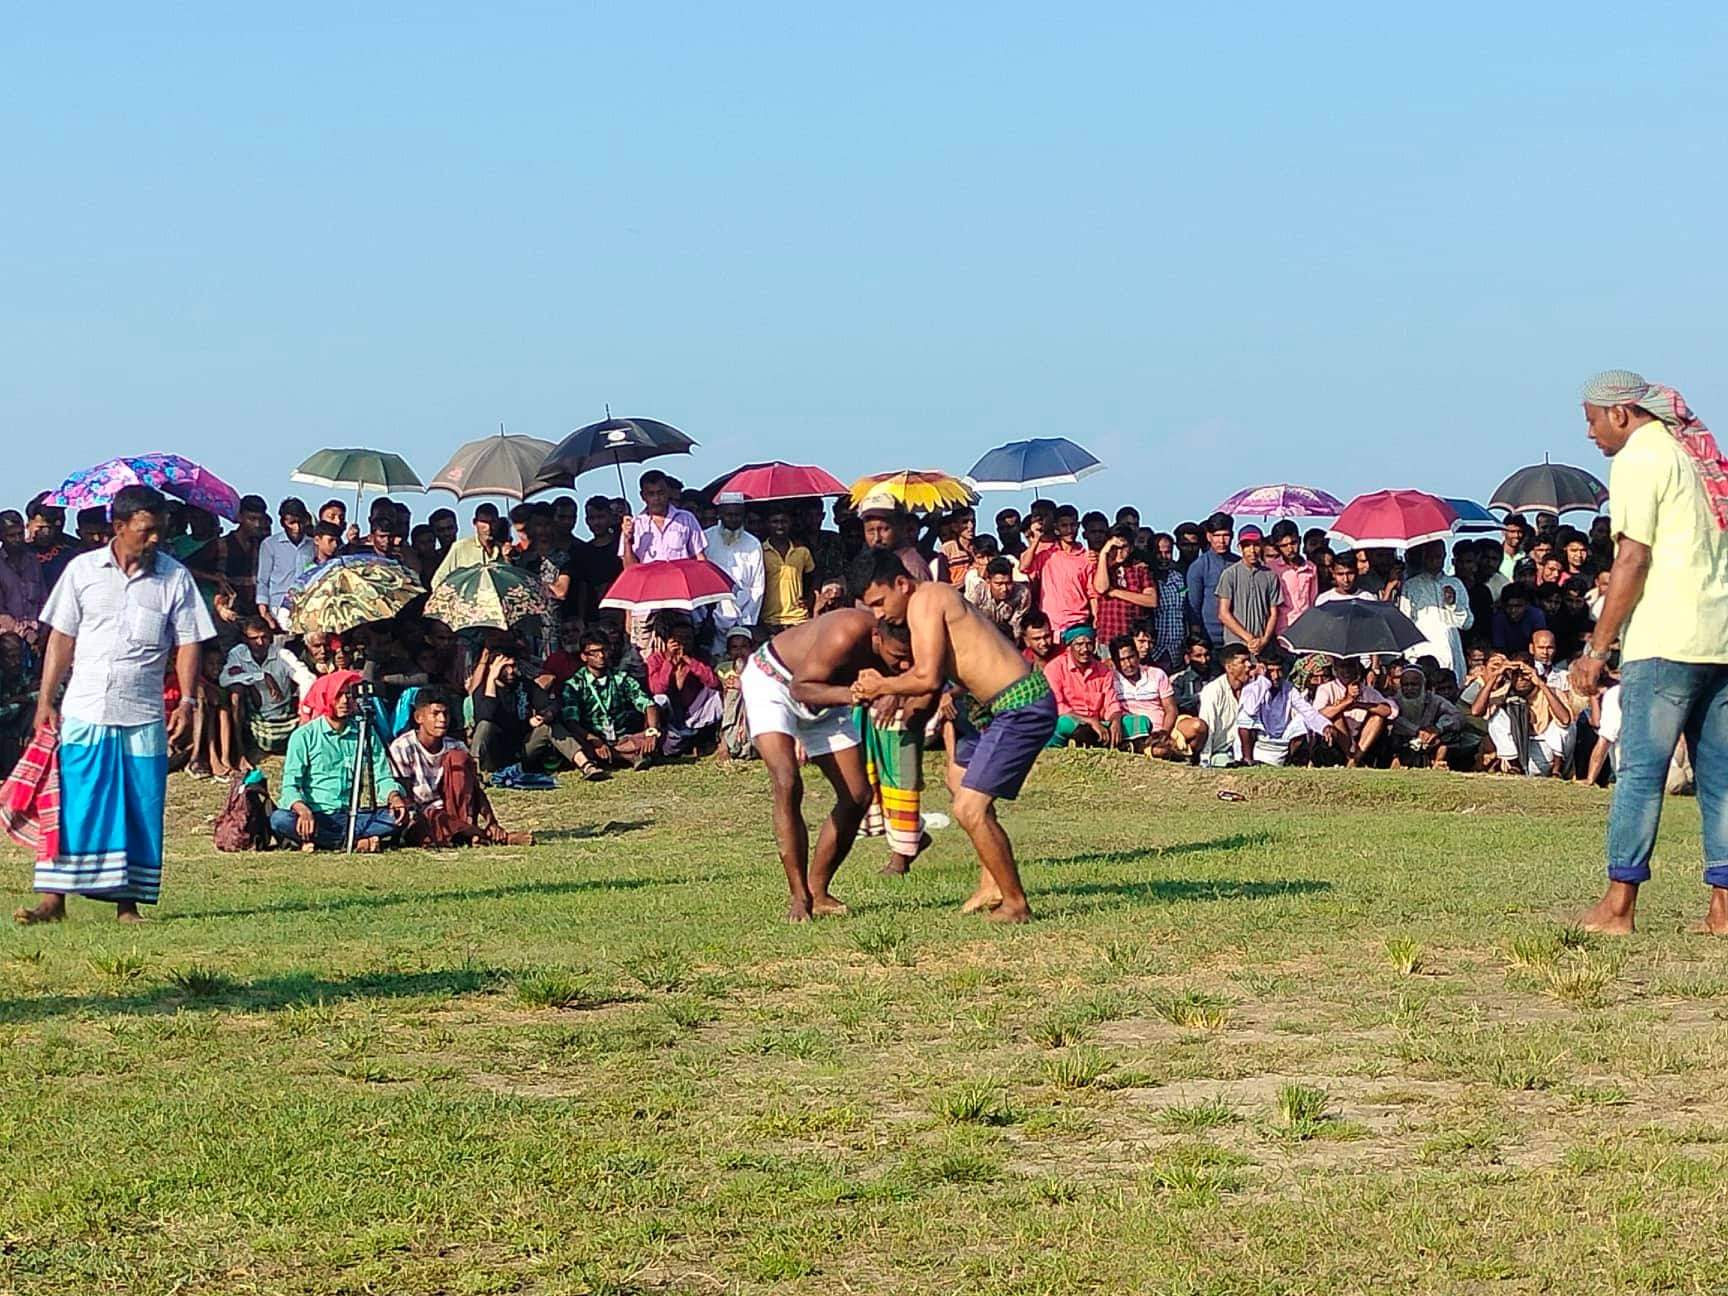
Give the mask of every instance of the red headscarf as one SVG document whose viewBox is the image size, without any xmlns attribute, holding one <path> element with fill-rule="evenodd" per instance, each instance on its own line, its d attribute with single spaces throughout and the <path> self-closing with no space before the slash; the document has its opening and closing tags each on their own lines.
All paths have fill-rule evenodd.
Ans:
<svg viewBox="0 0 1728 1296">
<path fill-rule="evenodd" d="M 334 699 L 350 686 L 359 684 L 363 678 L 361 672 L 350 670 L 339 670 L 318 678 L 312 686 L 306 690 L 299 707 L 299 716 L 302 724 L 318 718 L 330 719 Z"/>
</svg>

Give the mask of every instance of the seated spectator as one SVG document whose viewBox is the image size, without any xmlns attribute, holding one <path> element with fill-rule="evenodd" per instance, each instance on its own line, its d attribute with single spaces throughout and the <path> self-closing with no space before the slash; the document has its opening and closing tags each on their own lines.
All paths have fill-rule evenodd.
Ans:
<svg viewBox="0 0 1728 1296">
<path fill-rule="evenodd" d="M 1200 689 L 1197 712 L 1190 726 L 1179 725 L 1177 731 L 1182 737 L 1176 747 L 1184 748 L 1203 766 L 1226 766 L 1235 758 L 1241 697 L 1253 671 L 1253 657 L 1244 644 L 1226 644 L 1220 652 L 1221 673 Z"/>
<path fill-rule="evenodd" d="M 1528 652 L 1508 656 L 1497 652 L 1488 659 L 1481 686 L 1471 704 L 1473 714 L 1486 719 L 1488 736 L 1493 746 L 1492 768 L 1498 772 L 1557 777 L 1563 775 L 1573 714 L 1570 704 L 1539 675 Z"/>
<path fill-rule="evenodd" d="M 484 645 L 466 682 L 471 716 L 471 750 L 483 772 L 492 773 L 533 763 L 546 755 L 544 737 L 531 752 L 530 745 L 543 728 L 557 728 L 557 706 L 549 691 L 522 673 L 515 646 L 507 642 Z"/>
<path fill-rule="evenodd" d="M 719 680 L 713 669 L 694 655 L 695 631 L 690 622 L 680 622 L 668 629 L 662 649 L 647 656 L 648 692 L 660 709 L 666 725 L 659 749 L 662 755 L 705 754 L 716 746 L 722 714 Z"/>
<path fill-rule="evenodd" d="M 1016 580 L 1016 569 L 1012 559 L 998 555 L 988 560 L 984 580 L 967 584 L 965 597 L 1011 639 L 1017 639 L 1022 625 L 1030 610 L 1031 598 L 1029 584 Z"/>
<path fill-rule="evenodd" d="M 1547 622 L 1542 612 L 1532 605 L 1532 591 L 1525 585 L 1514 583 L 1506 586 L 1501 592 L 1493 619 L 1491 639 L 1493 648 L 1501 654 L 1509 655 L 1528 651 L 1533 633 L 1547 628 Z"/>
<path fill-rule="evenodd" d="M 717 758 L 722 761 L 737 759 L 754 759 L 756 755 L 744 708 L 741 687 L 742 674 L 754 649 L 754 639 L 748 629 L 735 629 L 727 636 L 725 658 L 716 669 L 722 701 L 722 713 Z"/>
<path fill-rule="evenodd" d="M 306 703 L 313 717 L 294 731 L 284 760 L 279 807 L 271 817 L 271 828 L 279 837 L 298 844 L 302 850 L 338 849 L 347 845 L 360 727 L 352 721 L 360 704 L 358 692 L 362 676 L 348 670 L 323 677 L 307 695 Z M 387 798 L 383 808 L 363 803 L 354 823 L 356 851 L 373 854 L 400 834 L 410 821 L 412 810 L 393 772 L 384 745 L 374 738 L 369 744 L 370 769 L 374 795 Z"/>
<path fill-rule="evenodd" d="M 243 769 L 250 767 L 249 754 L 241 750 L 243 734 L 257 754 L 283 754 L 298 722 L 299 698 L 316 683 L 316 675 L 278 645 L 267 621 L 256 615 L 244 619 L 241 642 L 229 652 L 219 677 L 233 721 L 236 749 L 228 754 L 231 764 Z"/>
<path fill-rule="evenodd" d="M 1181 668 L 1169 678 L 1178 714 L 1190 716 L 1198 716 L 1200 693 L 1218 674 L 1209 639 L 1197 633 L 1188 637 L 1184 642 Z"/>
<path fill-rule="evenodd" d="M 1402 668 L 1394 698 L 1397 712 L 1392 721 L 1393 752 L 1392 765 L 1422 767 L 1436 763 L 1447 764 L 1451 745 L 1463 730 L 1462 719 L 1456 707 L 1439 693 L 1430 690 L 1426 671 L 1418 665 L 1407 665 Z"/>
<path fill-rule="evenodd" d="M 476 764 L 466 745 L 449 735 L 450 709 L 447 697 L 435 690 L 422 690 L 414 700 L 412 728 L 398 736 L 388 747 L 389 758 L 416 815 L 403 836 L 407 845 L 429 847 L 484 845 L 533 846 L 533 834 L 507 832 L 499 822 L 486 795 Z"/>
<path fill-rule="evenodd" d="M 1068 745 L 1121 747 L 1124 734 L 1122 704 L 1117 696 L 1114 671 L 1096 657 L 1096 633 L 1090 624 L 1069 627 L 1062 635 L 1064 651 L 1043 666 L 1059 712 L 1056 729 L 1048 745 L 1054 748 Z"/>
<path fill-rule="evenodd" d="M 1248 681 L 1241 691 L 1236 727 L 1235 760 L 1274 766 L 1306 764 L 1312 739 L 1325 733 L 1327 723 L 1302 691 L 1296 689 L 1288 674 L 1288 663 L 1282 652 L 1270 651 L 1261 655 L 1262 673 Z"/>
<path fill-rule="evenodd" d="M 10 771 L 14 767 L 34 732 L 34 720 L 39 688 L 30 650 L 22 636 L 14 632 L 0 632 L 0 770 Z"/>
<path fill-rule="evenodd" d="M 580 653 L 583 667 L 565 684 L 560 697 L 562 719 L 567 732 L 599 767 L 645 769 L 651 764 L 662 736 L 662 710 L 634 675 L 612 666 L 612 643 L 603 633 L 591 632 L 583 637 Z M 575 764 L 574 757 L 561 744 L 557 750 Z"/>
<path fill-rule="evenodd" d="M 1042 668 L 1061 653 L 1061 646 L 1056 642 L 1049 617 L 1041 611 L 1029 610 L 1022 615 L 1019 642 L 1023 656 L 1029 664 Z"/>
<path fill-rule="evenodd" d="M 1380 759 L 1390 723 L 1397 710 L 1391 701 L 1365 681 L 1363 667 L 1354 659 L 1340 659 L 1332 669 L 1333 678 L 1317 687 L 1313 701 L 1315 709 L 1329 723 L 1330 739 L 1339 746 L 1347 766 L 1354 767 Z"/>
<path fill-rule="evenodd" d="M 1136 751 L 1167 743 L 1177 715 L 1173 693 L 1168 676 L 1158 667 L 1144 662 L 1132 636 L 1120 636 L 1110 642 L 1111 657 L 1116 670 L 1115 687 L 1118 701 L 1122 708 L 1122 729 L 1125 740 Z"/>
</svg>

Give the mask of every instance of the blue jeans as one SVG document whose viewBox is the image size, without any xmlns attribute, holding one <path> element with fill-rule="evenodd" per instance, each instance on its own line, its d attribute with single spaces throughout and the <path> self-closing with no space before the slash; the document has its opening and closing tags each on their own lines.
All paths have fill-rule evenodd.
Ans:
<svg viewBox="0 0 1728 1296">
<path fill-rule="evenodd" d="M 345 811 L 331 814 L 314 810 L 314 844 L 320 849 L 342 849 L 346 847 L 349 814 Z M 386 809 L 362 809 L 357 818 L 356 841 L 372 836 L 391 840 L 399 834 L 401 827 Z M 278 836 L 300 842 L 293 810 L 280 806 L 271 816 L 271 828 Z"/>
<path fill-rule="evenodd" d="M 1728 887 L 1728 665 L 1687 663 L 1657 658 L 1627 662 L 1622 671 L 1620 758 L 1611 804 L 1607 838 L 1608 875 L 1612 881 L 1636 884 L 1648 881 L 1670 763 L 1682 735 L 1691 743 L 1702 830 L 1705 883 L 1713 887 Z"/>
</svg>

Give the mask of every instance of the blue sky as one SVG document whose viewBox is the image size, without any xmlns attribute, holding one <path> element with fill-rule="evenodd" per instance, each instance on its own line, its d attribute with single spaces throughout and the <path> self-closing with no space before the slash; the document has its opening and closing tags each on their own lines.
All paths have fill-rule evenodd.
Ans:
<svg viewBox="0 0 1728 1296">
<path fill-rule="evenodd" d="M 1104 4 L 1074 9 L 1008 5 L 482 6 L 323 7 L 42 5 L 11 16 L 0 72 L 8 196 L 0 210 L 0 416 L 13 468 L 7 504 L 87 463 L 119 453 L 174 449 L 275 498 L 300 457 L 326 444 L 398 449 L 429 477 L 458 443 L 507 425 L 551 440 L 611 408 L 670 420 L 703 443 L 694 460 L 667 464 L 693 483 L 749 458 L 813 460 L 844 476 L 893 466 L 967 467 L 988 446 L 1029 435 L 1071 435 L 1112 467 L 1067 494 L 1087 506 L 1135 502 L 1166 527 L 1252 482 L 1304 480 L 1342 494 L 1404 484 L 1483 498 L 1506 472 L 1547 452 L 1606 471 L 1583 435 L 1574 391 L 1596 369 L 1629 366 L 1672 384 L 1728 434 L 1723 140 L 1728 140 L 1728 11 L 1712 6 L 1231 7 L 1226 11 Z"/>
</svg>

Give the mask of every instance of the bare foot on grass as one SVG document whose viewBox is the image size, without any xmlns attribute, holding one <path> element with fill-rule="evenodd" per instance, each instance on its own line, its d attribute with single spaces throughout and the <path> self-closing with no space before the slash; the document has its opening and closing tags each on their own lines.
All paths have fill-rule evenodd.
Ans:
<svg viewBox="0 0 1728 1296">
<path fill-rule="evenodd" d="M 1610 882 L 1604 897 L 1593 907 L 1578 917 L 1576 924 L 1585 930 L 1605 935 L 1625 936 L 1634 932 L 1634 915 L 1637 891 L 1636 886 L 1628 883 Z M 1728 911 L 1722 915 L 1728 921 Z M 1716 906 L 1713 899 L 1712 910 Z"/>
<path fill-rule="evenodd" d="M 999 890 L 993 887 L 981 886 L 961 907 L 962 914 L 970 914 L 986 910 L 993 910 L 1002 904 L 1002 897 Z"/>
<path fill-rule="evenodd" d="M 802 899 L 793 899 L 789 901 L 786 920 L 790 923 L 805 923 L 811 921 L 812 916 L 810 901 Z"/>
<path fill-rule="evenodd" d="M 53 905 L 45 901 L 33 907 L 17 909 L 13 916 L 16 923 L 24 926 L 60 922 L 65 918 L 64 906 Z"/>
<path fill-rule="evenodd" d="M 1030 922 L 1032 916 L 1029 906 L 1023 902 L 1015 907 L 999 903 L 986 915 L 986 921 L 994 923 L 1015 924 Z"/>
<path fill-rule="evenodd" d="M 850 911 L 847 905 L 830 895 L 812 898 L 810 907 L 811 913 L 816 917 L 839 916 L 848 915 Z"/>
</svg>

